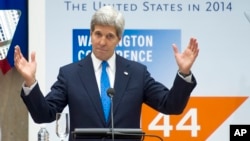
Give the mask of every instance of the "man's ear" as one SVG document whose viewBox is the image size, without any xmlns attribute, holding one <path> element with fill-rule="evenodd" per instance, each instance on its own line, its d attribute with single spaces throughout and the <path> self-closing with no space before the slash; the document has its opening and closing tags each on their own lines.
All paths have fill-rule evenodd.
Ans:
<svg viewBox="0 0 250 141">
<path fill-rule="evenodd" d="M 119 42 L 121 39 L 121 37 L 119 35 L 118 38 Z"/>
</svg>

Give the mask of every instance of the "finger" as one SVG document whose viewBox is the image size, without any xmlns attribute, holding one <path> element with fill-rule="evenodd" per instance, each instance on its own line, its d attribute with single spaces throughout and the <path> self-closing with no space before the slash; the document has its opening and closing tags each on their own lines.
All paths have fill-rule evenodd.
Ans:
<svg viewBox="0 0 250 141">
<path fill-rule="evenodd" d="M 177 48 L 176 44 L 172 44 L 173 50 L 174 50 L 174 54 L 178 53 L 179 51 L 178 50 L 178 46 Z"/>
<path fill-rule="evenodd" d="M 195 42 L 194 46 L 193 44 L 193 48 L 192 53 L 194 57 L 195 55 L 195 59 L 198 55 L 199 51 L 198 42 Z"/>
<path fill-rule="evenodd" d="M 22 58 L 23 56 L 20 48 L 17 44 L 15 47 L 15 52 L 14 56 L 16 60 L 18 60 Z"/>
<path fill-rule="evenodd" d="M 17 65 L 19 61 L 20 55 L 20 50 L 19 46 L 16 46 L 15 49 L 14 55 L 14 59 L 15 65 Z"/>
<path fill-rule="evenodd" d="M 195 55 L 195 57 L 197 57 L 199 53 L 198 43 L 197 46 L 197 47 L 194 53 Z"/>
<path fill-rule="evenodd" d="M 194 52 L 197 52 L 199 49 L 198 43 L 196 39 L 194 46 Z"/>
<path fill-rule="evenodd" d="M 31 54 L 31 62 L 35 62 L 35 58 L 36 54 L 37 53 L 33 52 Z"/>
<path fill-rule="evenodd" d="M 190 49 L 191 49 L 192 45 L 193 38 L 190 38 L 189 43 L 187 48 Z"/>
<path fill-rule="evenodd" d="M 15 46 L 14 55 L 14 61 L 15 59 L 19 53 L 18 54 L 19 46 L 17 45 Z"/>
<path fill-rule="evenodd" d="M 197 42 L 196 38 L 191 38 L 190 41 L 189 47 L 192 51 L 196 51 L 195 50 L 197 47 Z"/>
</svg>

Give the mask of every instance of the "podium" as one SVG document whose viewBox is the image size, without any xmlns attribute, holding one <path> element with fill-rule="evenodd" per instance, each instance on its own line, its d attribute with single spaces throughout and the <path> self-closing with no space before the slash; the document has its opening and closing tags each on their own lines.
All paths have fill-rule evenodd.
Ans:
<svg viewBox="0 0 250 141">
<path fill-rule="evenodd" d="M 76 128 L 73 132 L 72 130 L 72 135 L 74 139 L 104 139 L 102 138 L 108 139 L 112 139 L 113 136 L 114 138 L 115 139 L 141 139 L 143 138 L 145 133 L 140 129 L 136 128 L 115 128 L 114 127 L 113 132 L 111 128 Z"/>
</svg>

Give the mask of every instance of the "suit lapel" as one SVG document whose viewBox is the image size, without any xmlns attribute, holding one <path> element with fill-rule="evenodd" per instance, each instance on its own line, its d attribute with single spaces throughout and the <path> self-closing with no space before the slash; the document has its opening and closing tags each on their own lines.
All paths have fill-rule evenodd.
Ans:
<svg viewBox="0 0 250 141">
<path fill-rule="evenodd" d="M 130 71 L 128 61 L 125 60 L 125 59 L 118 55 L 116 55 L 116 70 L 115 79 L 114 88 L 116 92 L 115 91 L 115 95 L 113 99 L 114 101 L 114 114 L 117 109 L 119 105 L 120 102 L 119 102 L 122 98 L 126 89 L 127 85 L 131 75 L 129 74 L 133 73 Z"/>
<path fill-rule="evenodd" d="M 79 68 L 80 66 L 79 73 L 78 71 L 80 77 L 82 81 L 82 83 L 84 87 L 87 92 L 87 94 L 95 107 L 96 110 L 98 115 L 102 121 L 104 126 L 106 124 L 104 118 L 103 111 L 101 103 L 100 96 L 97 83 L 96 80 L 93 65 L 92 60 L 90 55 L 87 56 L 87 57 L 79 62 Z M 88 108 L 87 106 L 86 108 Z"/>
</svg>

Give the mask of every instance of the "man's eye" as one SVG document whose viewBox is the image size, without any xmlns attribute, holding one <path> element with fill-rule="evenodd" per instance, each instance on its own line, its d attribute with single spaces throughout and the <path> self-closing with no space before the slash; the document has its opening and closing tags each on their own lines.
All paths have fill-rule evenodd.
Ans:
<svg viewBox="0 0 250 141">
<path fill-rule="evenodd" d="M 114 37 L 114 35 L 112 34 L 108 34 L 107 37 L 109 39 L 113 39 Z"/>
<path fill-rule="evenodd" d="M 99 32 L 95 32 L 95 35 L 99 37 L 101 36 L 101 33 Z"/>
</svg>

